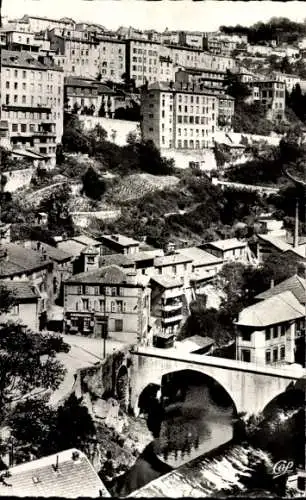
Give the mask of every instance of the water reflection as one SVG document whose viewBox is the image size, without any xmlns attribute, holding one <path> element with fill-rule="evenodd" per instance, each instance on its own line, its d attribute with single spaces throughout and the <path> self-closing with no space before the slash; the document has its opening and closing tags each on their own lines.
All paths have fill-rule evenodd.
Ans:
<svg viewBox="0 0 306 500">
<path fill-rule="evenodd" d="M 189 386 L 184 400 L 165 406 L 159 434 L 155 439 L 153 445 L 156 455 L 163 461 L 172 467 L 175 468 L 230 440 L 233 436 L 232 423 L 233 411 L 232 407 L 223 408 L 215 404 L 211 399 L 209 388 L 204 386 Z"/>
<path fill-rule="evenodd" d="M 165 397 L 161 400 L 150 394 L 148 411 L 146 415 L 148 427 L 152 433 L 154 439 L 146 448 L 129 471 L 115 481 L 111 489 L 113 494 L 117 496 L 126 496 L 156 478 L 210 451 L 231 440 L 233 436 L 233 407 L 223 391 L 210 384 L 206 384 L 202 379 L 188 377 L 185 373 L 183 379 L 171 381 L 163 393 Z"/>
</svg>

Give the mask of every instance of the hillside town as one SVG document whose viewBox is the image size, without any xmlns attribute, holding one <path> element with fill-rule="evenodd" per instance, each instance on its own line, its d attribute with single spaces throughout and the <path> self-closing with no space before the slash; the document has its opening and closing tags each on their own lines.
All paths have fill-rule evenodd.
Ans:
<svg viewBox="0 0 306 500">
<path fill-rule="evenodd" d="M 249 495 L 295 497 L 305 494 L 306 482 L 304 434 L 305 376 L 306 249 L 305 193 L 306 127 L 306 24 L 279 17 L 250 26 L 220 26 L 219 31 L 145 30 L 122 26 L 113 31 L 98 23 L 26 14 L 12 18 L 0 14 L 0 361 L 0 395 L 2 418 L 0 429 L 0 495 L 79 497 L 170 496 L 174 484 L 179 496 Z"/>
</svg>

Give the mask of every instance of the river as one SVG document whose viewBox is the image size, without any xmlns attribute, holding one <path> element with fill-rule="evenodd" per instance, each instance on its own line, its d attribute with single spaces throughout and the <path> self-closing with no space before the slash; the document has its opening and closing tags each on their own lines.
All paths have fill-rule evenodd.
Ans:
<svg viewBox="0 0 306 500">
<path fill-rule="evenodd" d="M 151 481 L 172 470 L 177 468 L 231 440 L 233 436 L 233 425 L 234 407 L 223 389 L 210 382 L 206 378 L 192 375 L 185 372 L 169 381 L 164 391 L 167 401 L 161 414 L 154 410 L 154 404 L 151 403 L 151 413 L 147 421 L 154 438 L 139 457 L 132 468 L 112 485 L 112 493 L 118 496 L 125 496 L 140 488 Z"/>
</svg>

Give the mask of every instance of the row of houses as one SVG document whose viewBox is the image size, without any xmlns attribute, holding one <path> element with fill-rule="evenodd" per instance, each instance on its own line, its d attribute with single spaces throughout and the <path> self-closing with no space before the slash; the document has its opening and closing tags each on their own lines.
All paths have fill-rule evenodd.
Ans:
<svg viewBox="0 0 306 500">
<path fill-rule="evenodd" d="M 14 306 L 1 320 L 18 319 L 34 329 L 55 325 L 66 333 L 99 337 L 116 336 L 127 341 L 136 335 L 139 343 L 146 345 L 172 342 L 189 313 L 190 303 L 200 295 L 207 295 L 207 307 L 219 307 L 218 300 L 208 290 L 225 262 L 240 261 L 246 263 L 254 260 L 246 241 L 235 239 L 215 241 L 196 247 L 175 249 L 171 246 L 165 250 L 150 248 L 145 244 L 120 234 L 100 235 L 97 239 L 82 235 L 63 240 L 57 239 L 55 247 L 39 242 L 30 241 L 13 243 L 3 241 L 0 273 L 1 283 L 14 293 L 16 300 Z M 237 357 L 246 361 L 254 361 L 260 363 L 275 363 L 294 362 L 297 332 L 302 330 L 301 322 L 304 314 L 303 305 L 298 305 L 295 297 L 290 297 L 286 288 L 285 294 L 269 300 L 262 296 L 257 304 L 242 312 L 237 322 Z M 259 233 L 256 252 L 258 262 L 265 260 L 270 252 L 289 252 L 297 257 L 297 262 L 306 262 L 305 245 L 294 246 L 285 242 L 283 237 Z M 265 343 L 271 340 L 272 345 Z"/>
<path fill-rule="evenodd" d="M 52 56 L 59 67 L 63 68 L 65 76 L 76 76 L 90 78 L 96 78 L 99 73 L 104 81 L 110 80 L 117 82 L 133 80 L 138 88 L 146 82 L 158 81 L 167 72 L 171 73 L 176 66 L 186 66 L 203 67 L 216 70 L 236 69 L 236 61 L 232 57 L 214 54 L 204 49 L 202 43 L 189 44 L 189 35 L 180 36 L 177 44 L 170 38 L 162 42 L 153 37 L 149 38 L 141 38 L 134 36 L 132 31 L 113 36 L 104 30 L 94 29 L 86 24 L 74 26 L 60 22 L 56 23 L 35 20 L 30 20 L 21 21 L 15 20 L 3 26 L 0 31 L 0 41 L 3 47 L 13 50 L 26 50 L 36 57 L 41 54 Z"/>
</svg>

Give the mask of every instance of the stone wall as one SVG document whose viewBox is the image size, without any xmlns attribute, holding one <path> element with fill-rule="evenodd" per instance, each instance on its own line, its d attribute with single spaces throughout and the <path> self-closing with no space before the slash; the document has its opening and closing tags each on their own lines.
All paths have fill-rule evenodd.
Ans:
<svg viewBox="0 0 306 500">
<path fill-rule="evenodd" d="M 106 221 L 112 221 L 118 219 L 121 215 L 121 210 L 103 210 L 105 211 L 77 212 L 71 212 L 72 219 L 74 224 L 80 227 L 85 228 L 90 224 L 93 219 L 96 219 Z"/>
<path fill-rule="evenodd" d="M 34 167 L 30 167 L 26 169 L 15 170 L 2 173 L 7 180 L 5 187 L 5 191 L 11 192 L 11 193 L 16 191 L 21 188 L 29 187 L 34 171 Z"/>
</svg>

